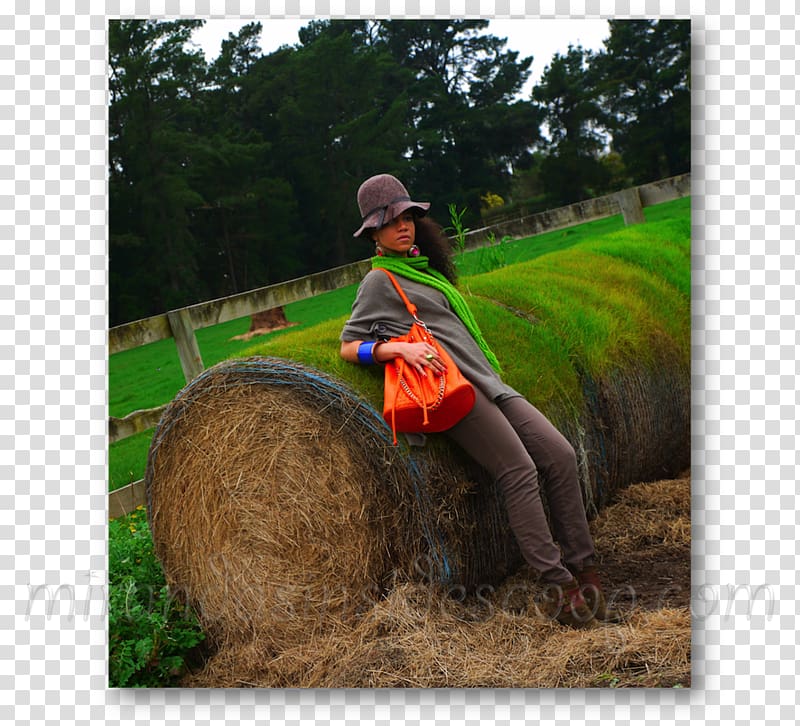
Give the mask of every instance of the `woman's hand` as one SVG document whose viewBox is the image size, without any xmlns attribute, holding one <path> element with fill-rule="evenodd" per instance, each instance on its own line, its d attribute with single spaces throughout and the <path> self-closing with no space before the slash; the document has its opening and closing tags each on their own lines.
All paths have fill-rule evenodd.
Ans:
<svg viewBox="0 0 800 726">
<path fill-rule="evenodd" d="M 384 363 L 401 356 L 408 365 L 421 373 L 427 373 L 428 369 L 437 375 L 441 375 L 445 371 L 445 367 L 435 348 L 427 343 L 387 342 L 378 342 L 373 349 L 373 356 L 376 362 Z M 358 356 L 358 348 L 362 341 L 342 342 L 341 351 L 341 356 L 346 360 L 353 363 L 359 363 Z"/>
<path fill-rule="evenodd" d="M 407 364 L 419 372 L 426 374 L 429 369 L 437 375 L 443 375 L 445 367 L 435 348 L 427 343 L 386 342 L 375 347 L 374 354 L 375 358 L 382 362 L 401 356 Z"/>
</svg>

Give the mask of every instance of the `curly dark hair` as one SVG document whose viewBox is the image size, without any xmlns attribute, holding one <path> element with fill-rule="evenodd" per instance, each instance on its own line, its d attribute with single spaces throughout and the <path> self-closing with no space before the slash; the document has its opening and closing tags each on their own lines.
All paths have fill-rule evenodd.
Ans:
<svg viewBox="0 0 800 726">
<path fill-rule="evenodd" d="M 457 281 L 457 272 L 452 259 L 452 246 L 441 225 L 429 216 L 421 217 L 415 215 L 416 236 L 415 241 L 422 254 L 428 257 L 430 266 L 440 272 L 454 285 Z"/>
</svg>

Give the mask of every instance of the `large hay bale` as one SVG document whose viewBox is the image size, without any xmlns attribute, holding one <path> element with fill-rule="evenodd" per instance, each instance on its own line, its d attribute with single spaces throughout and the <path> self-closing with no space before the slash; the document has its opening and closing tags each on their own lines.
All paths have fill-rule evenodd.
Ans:
<svg viewBox="0 0 800 726">
<path fill-rule="evenodd" d="M 500 580 L 520 562 L 497 491 L 476 470 L 454 460 L 447 449 L 437 448 L 422 455 L 391 445 L 391 434 L 379 414 L 340 382 L 305 366 L 267 357 L 227 361 L 209 369 L 183 389 L 166 410 L 155 433 L 146 471 L 148 508 L 155 547 L 171 589 L 194 606 L 207 633 L 216 644 L 247 641 L 257 634 L 261 642 L 277 650 L 357 614 L 398 579 L 432 579 L 467 586 Z"/>
</svg>

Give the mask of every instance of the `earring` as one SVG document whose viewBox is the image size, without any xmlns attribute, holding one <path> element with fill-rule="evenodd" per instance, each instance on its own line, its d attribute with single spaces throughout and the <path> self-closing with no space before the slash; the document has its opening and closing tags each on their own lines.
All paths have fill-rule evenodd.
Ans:
<svg viewBox="0 0 800 726">
<path fill-rule="evenodd" d="M 375 251 L 375 255 L 380 257 L 384 255 L 384 253 L 381 247 L 376 244 Z"/>
<path fill-rule="evenodd" d="M 407 253 L 408 258 L 409 257 L 417 257 L 421 254 L 420 250 L 418 246 L 414 244 L 409 249 Z"/>
</svg>

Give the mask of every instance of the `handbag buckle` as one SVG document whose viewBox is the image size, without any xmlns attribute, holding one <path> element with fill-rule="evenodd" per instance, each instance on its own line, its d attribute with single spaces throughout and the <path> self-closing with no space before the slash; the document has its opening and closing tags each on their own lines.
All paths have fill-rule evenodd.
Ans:
<svg viewBox="0 0 800 726">
<path fill-rule="evenodd" d="M 424 329 L 427 333 L 431 333 L 428 327 L 425 323 L 425 322 L 418 318 L 416 314 L 413 314 L 413 318 L 414 322 Z"/>
</svg>

